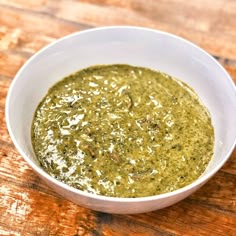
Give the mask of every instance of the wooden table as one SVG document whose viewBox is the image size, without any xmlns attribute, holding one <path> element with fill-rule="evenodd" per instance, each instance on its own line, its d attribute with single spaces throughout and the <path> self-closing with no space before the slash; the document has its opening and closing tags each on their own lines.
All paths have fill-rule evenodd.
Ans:
<svg viewBox="0 0 236 236">
<path fill-rule="evenodd" d="M 199 45 L 218 59 L 236 82 L 236 0 L 196 0 L 192 1 L 178 0 L 89 0 L 34 0 L 0 0 L 0 235 L 46 235 L 177 235 L 236 235 L 236 149 L 226 164 L 207 184 L 194 194 L 179 203 L 165 209 L 145 214 L 133 215 L 114 215 L 95 212 L 76 205 L 66 200 L 47 187 L 31 169 L 15 149 L 11 141 L 6 128 L 4 111 L 6 94 L 15 74 L 27 59 L 41 48 L 58 38 L 73 32 L 97 26 L 112 25 L 133 25 L 144 26 L 171 32 L 186 38 Z"/>
</svg>

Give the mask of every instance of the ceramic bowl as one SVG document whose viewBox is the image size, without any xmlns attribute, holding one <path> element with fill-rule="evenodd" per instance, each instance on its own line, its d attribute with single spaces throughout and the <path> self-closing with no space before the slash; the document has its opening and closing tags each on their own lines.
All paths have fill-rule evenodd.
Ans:
<svg viewBox="0 0 236 236">
<path fill-rule="evenodd" d="M 6 116 L 7 126 L 11 137 L 17 149 L 24 159 L 41 178 L 58 193 L 75 203 L 87 208 L 108 213 L 130 214 L 148 212 L 169 206 L 185 198 L 195 191 L 205 183 L 219 170 L 229 157 L 234 147 L 236 138 L 236 127 L 235 123 L 236 111 L 236 92 L 235 87 L 230 77 L 224 69 L 216 60 L 203 50 L 192 43 L 174 35 L 156 30 L 136 27 L 124 27 L 111 27 L 97 28 L 72 34 L 56 41 L 38 52 L 28 60 L 16 75 L 8 93 L 6 105 Z M 185 82 L 194 89 L 210 112 L 215 132 L 215 138 L 214 155 L 209 165 L 203 175 L 190 185 L 172 192 L 154 196 L 137 198 L 123 198 L 99 196 L 75 189 L 49 176 L 40 166 L 33 151 L 30 134 L 33 115 L 39 102 L 46 94 L 49 88 L 64 77 L 83 68 L 93 65 L 102 64 L 116 64 L 114 63 L 130 64 L 160 70 Z"/>
</svg>

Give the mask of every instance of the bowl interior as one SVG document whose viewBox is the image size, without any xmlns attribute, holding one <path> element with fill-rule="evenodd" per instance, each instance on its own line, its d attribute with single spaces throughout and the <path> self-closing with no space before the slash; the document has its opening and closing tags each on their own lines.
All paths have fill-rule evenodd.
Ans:
<svg viewBox="0 0 236 236">
<path fill-rule="evenodd" d="M 215 145 L 214 156 L 203 176 L 218 168 L 227 158 L 235 142 L 236 130 L 235 122 L 236 112 L 236 95 L 234 86 L 230 78 L 218 63 L 202 50 L 190 43 L 175 36 L 166 33 L 150 30 L 138 28 L 120 27 L 115 27 L 86 31 L 68 36 L 45 48 L 30 59 L 19 72 L 16 77 L 9 93 L 7 107 L 8 125 L 11 134 L 15 142 L 23 155 L 37 164 L 32 148 L 30 132 L 33 115 L 37 106 L 41 100 L 46 94 L 49 88 L 59 80 L 68 75 L 90 65 L 122 63 L 146 67 L 161 71 L 180 79 L 192 87 L 198 94 L 210 112 L 215 130 Z"/>
</svg>

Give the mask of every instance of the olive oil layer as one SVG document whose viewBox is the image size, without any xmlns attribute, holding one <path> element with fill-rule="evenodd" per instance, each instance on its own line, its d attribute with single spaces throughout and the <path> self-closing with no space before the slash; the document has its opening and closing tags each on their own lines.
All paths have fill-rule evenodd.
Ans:
<svg viewBox="0 0 236 236">
<path fill-rule="evenodd" d="M 77 72 L 65 78 L 53 86 L 39 105 L 36 111 L 32 126 L 32 141 L 35 153 L 40 163 L 47 173 L 59 180 L 69 185 L 84 191 L 100 195 L 119 197 L 139 197 L 155 195 L 172 191 L 190 184 L 204 172 L 213 154 L 214 132 L 208 112 L 199 100 L 195 92 L 184 83 L 163 73 L 140 67 L 125 65 L 106 65 L 90 67 Z"/>
</svg>

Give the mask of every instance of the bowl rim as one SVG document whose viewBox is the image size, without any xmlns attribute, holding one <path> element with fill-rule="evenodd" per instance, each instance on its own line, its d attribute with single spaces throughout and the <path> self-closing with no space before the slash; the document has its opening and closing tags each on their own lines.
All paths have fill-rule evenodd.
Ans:
<svg viewBox="0 0 236 236">
<path fill-rule="evenodd" d="M 122 203 L 137 203 L 142 202 L 159 200 L 167 198 L 181 194 L 189 191 L 193 189 L 196 189 L 206 182 L 220 169 L 229 158 L 235 147 L 236 143 L 236 133 L 234 139 L 224 159 L 214 168 L 206 174 L 200 177 L 190 184 L 182 188 L 169 192 L 157 195 L 142 197 L 131 198 L 123 197 L 113 197 L 101 195 L 96 194 L 83 191 L 70 186 L 54 178 L 41 168 L 34 162 L 28 156 L 22 149 L 16 138 L 12 129 L 9 114 L 10 106 L 10 102 L 12 95 L 16 82 L 21 74 L 30 63 L 42 53 L 57 44 L 68 39 L 93 32 L 98 31 L 117 30 L 115 29 L 136 30 L 146 32 L 151 32 L 157 34 L 166 36 L 175 39 L 191 46 L 198 50 L 203 54 L 215 63 L 224 73 L 225 77 L 234 89 L 236 95 L 236 87 L 233 82 L 230 76 L 223 66 L 213 57 L 207 52 L 195 44 L 181 37 L 174 34 L 159 30 L 145 27 L 135 26 L 126 26 L 120 25 L 116 26 L 111 26 L 97 27 L 89 29 L 78 31 L 60 38 L 43 47 L 28 59 L 15 75 L 8 91 L 5 106 L 5 115 L 7 127 L 8 131 L 13 142 L 17 150 L 24 159 L 34 171 L 48 181 L 51 182 L 58 187 L 77 195 L 81 195 L 87 198 L 91 198 L 95 200 Z"/>
</svg>

